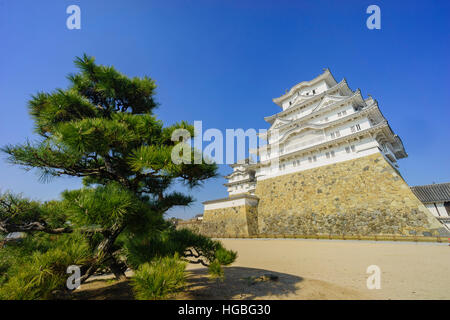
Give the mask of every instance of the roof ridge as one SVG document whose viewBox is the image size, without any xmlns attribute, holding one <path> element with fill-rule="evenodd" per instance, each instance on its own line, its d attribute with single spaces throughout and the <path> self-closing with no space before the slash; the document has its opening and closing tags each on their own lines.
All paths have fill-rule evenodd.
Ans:
<svg viewBox="0 0 450 320">
<path fill-rule="evenodd" d="M 411 187 L 409 188 L 424 187 L 438 186 L 443 185 L 450 185 L 450 182 L 445 182 L 443 183 L 435 183 L 424 185 L 409 186 Z"/>
</svg>

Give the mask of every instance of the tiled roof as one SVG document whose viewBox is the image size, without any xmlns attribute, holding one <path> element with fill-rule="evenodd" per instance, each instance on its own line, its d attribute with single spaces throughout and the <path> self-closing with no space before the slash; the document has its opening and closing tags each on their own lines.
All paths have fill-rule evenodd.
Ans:
<svg viewBox="0 0 450 320">
<path fill-rule="evenodd" d="M 417 196 L 420 201 L 424 203 L 431 202 L 441 202 L 450 201 L 450 183 L 442 183 L 440 184 L 434 184 L 421 186 L 417 186 L 411 187 L 412 192 Z"/>
</svg>

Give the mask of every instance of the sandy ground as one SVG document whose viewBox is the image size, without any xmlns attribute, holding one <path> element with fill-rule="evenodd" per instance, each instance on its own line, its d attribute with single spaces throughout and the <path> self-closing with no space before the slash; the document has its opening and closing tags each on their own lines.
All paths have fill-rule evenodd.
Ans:
<svg viewBox="0 0 450 320">
<path fill-rule="evenodd" d="M 188 284 L 185 290 L 174 298 L 179 299 L 450 299 L 450 246 L 445 244 L 372 242 L 366 241 L 313 240 L 263 239 L 220 239 L 226 247 L 238 252 L 238 260 L 231 266 L 226 268 L 224 281 L 213 280 L 208 276 L 206 268 L 195 265 L 188 265 Z M 104 277 L 93 279 L 77 290 L 75 297 L 79 299 L 132 299 L 132 292 L 127 282 L 117 282 Z M 377 265 L 381 270 L 381 289 L 368 290 L 366 283 L 369 276 L 366 271 L 369 265 Z M 275 276 L 273 280 L 262 277 L 265 275 Z"/>
<path fill-rule="evenodd" d="M 269 293 L 259 298 L 319 299 L 450 299 L 450 246 L 446 244 L 412 243 L 397 242 L 393 243 L 387 242 L 323 240 L 253 239 L 222 239 L 223 243 L 227 248 L 238 251 L 239 257 L 231 268 L 262 270 L 258 273 L 275 272 L 280 274 L 281 282 L 285 282 L 286 293 L 274 296 Z M 366 271 L 369 265 L 377 265 L 381 270 L 381 289 L 368 290 L 366 283 L 369 275 Z"/>
</svg>

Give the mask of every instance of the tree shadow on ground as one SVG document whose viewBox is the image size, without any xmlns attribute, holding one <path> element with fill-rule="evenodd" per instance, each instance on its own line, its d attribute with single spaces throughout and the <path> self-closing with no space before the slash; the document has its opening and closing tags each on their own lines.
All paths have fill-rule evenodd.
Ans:
<svg viewBox="0 0 450 320">
<path fill-rule="evenodd" d="M 298 284 L 305 280 L 301 277 L 262 269 L 241 267 L 224 267 L 225 276 L 224 280 L 211 278 L 207 268 L 200 268 L 187 270 L 187 282 L 182 292 L 175 295 L 171 299 L 184 300 L 237 299 L 247 300 L 254 299 L 290 299 L 295 297 L 299 289 Z M 71 293 L 69 299 L 80 300 L 134 300 L 134 295 L 128 280 L 118 281 L 110 279 L 92 279 L 82 285 L 80 289 Z"/>
<path fill-rule="evenodd" d="M 302 277 L 262 269 L 241 267 L 225 267 L 225 279 L 222 281 L 218 279 L 212 279 L 208 273 L 207 268 L 192 269 L 188 271 L 188 282 L 183 293 L 176 296 L 175 299 L 192 299 L 196 300 L 221 299 L 241 299 L 245 300 L 252 299 L 269 299 L 272 297 L 276 299 L 288 299 L 296 294 L 299 289 L 298 284 L 303 281 Z"/>
<path fill-rule="evenodd" d="M 133 292 L 128 280 L 117 281 L 113 281 L 110 279 L 102 279 L 98 280 L 93 280 L 82 284 L 82 290 L 72 292 L 71 299 L 78 300 L 133 300 L 134 298 Z"/>
</svg>

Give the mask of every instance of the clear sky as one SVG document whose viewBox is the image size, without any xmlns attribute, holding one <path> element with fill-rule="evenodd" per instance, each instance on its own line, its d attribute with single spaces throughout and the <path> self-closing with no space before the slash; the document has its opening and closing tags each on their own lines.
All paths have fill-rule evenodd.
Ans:
<svg viewBox="0 0 450 320">
<path fill-rule="evenodd" d="M 156 80 L 158 87 L 156 99 L 162 106 L 155 112 L 166 124 L 181 120 L 203 120 L 203 129 L 212 128 L 269 128 L 263 118 L 281 110 L 271 101 L 299 82 L 312 79 L 328 66 L 338 82 L 345 77 L 352 89 L 361 88 L 363 96 L 370 94 L 378 100 L 381 110 L 394 130 L 402 139 L 409 157 L 399 161 L 402 175 L 410 185 L 450 182 L 450 110 L 449 72 L 450 68 L 450 1 L 257 1 L 235 0 L 134 1 L 72 0 L 36 1 L 0 0 L 0 145 L 23 142 L 27 138 L 33 138 L 33 125 L 27 111 L 26 104 L 31 94 L 67 86 L 66 74 L 75 71 L 72 61 L 75 56 L 85 53 L 95 56 L 98 63 L 112 65 L 129 76 L 149 76 Z M 6 164 L 4 155 L 0 155 L 0 190 L 11 190 L 32 198 L 46 200 L 56 198 L 63 189 L 80 187 L 79 179 L 59 178 L 47 183 L 39 183 L 37 174 Z M 225 179 L 221 177 L 206 182 L 203 187 L 189 191 L 197 200 L 190 208 L 174 208 L 169 215 L 187 218 L 203 211 L 201 202 L 226 196 Z M 81 30 L 69 30 L 66 26 L 66 8 L 73 3 L 81 7 Z M 381 8 L 381 30 L 369 30 L 366 26 L 366 8 L 373 3 Z M 223 176 L 232 170 L 224 164 L 219 170 Z"/>
</svg>

